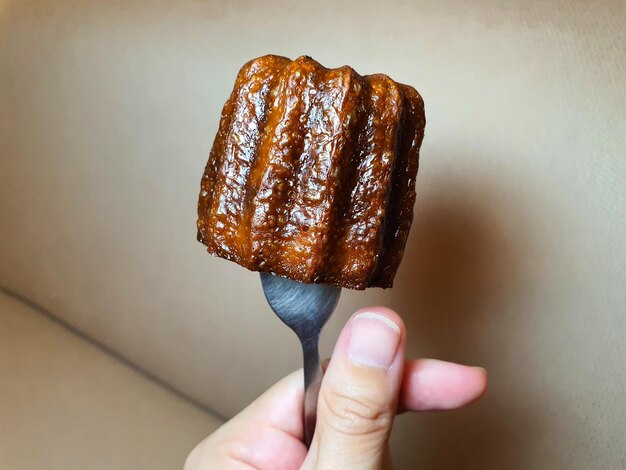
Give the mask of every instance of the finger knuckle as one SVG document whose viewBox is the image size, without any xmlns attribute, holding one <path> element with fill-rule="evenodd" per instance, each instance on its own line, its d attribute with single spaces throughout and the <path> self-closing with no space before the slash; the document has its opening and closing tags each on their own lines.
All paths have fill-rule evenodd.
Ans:
<svg viewBox="0 0 626 470">
<path fill-rule="evenodd" d="M 385 432 L 389 429 L 393 415 L 389 412 L 385 402 L 379 397 L 366 393 L 361 390 L 353 390 L 347 393 L 343 391 L 330 389 L 321 395 L 321 403 L 326 422 L 325 424 L 337 432 L 349 436 L 374 434 Z"/>
<path fill-rule="evenodd" d="M 215 453 L 221 462 L 227 462 L 231 465 L 236 464 L 248 464 L 247 454 L 248 454 L 246 446 L 240 440 L 235 438 L 236 439 L 227 439 L 220 442 L 216 446 Z"/>
<path fill-rule="evenodd" d="M 229 468 L 235 465 L 247 464 L 245 448 L 238 439 L 227 436 L 220 436 L 218 431 L 218 434 L 209 437 L 196 446 L 187 457 L 182 470 L 200 470 L 206 468 Z"/>
</svg>

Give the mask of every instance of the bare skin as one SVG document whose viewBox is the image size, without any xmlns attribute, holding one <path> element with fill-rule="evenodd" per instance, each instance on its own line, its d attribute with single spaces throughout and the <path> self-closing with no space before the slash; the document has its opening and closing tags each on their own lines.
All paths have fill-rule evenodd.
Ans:
<svg viewBox="0 0 626 470">
<path fill-rule="evenodd" d="M 350 319 L 340 335 L 323 380 L 318 407 L 318 424 L 311 448 L 308 452 L 303 442 L 303 430 L 300 416 L 303 402 L 302 371 L 294 372 L 276 384 L 240 413 L 199 444 L 190 454 L 185 465 L 185 470 L 205 470 L 217 468 L 227 470 L 296 470 L 346 469 L 383 470 L 393 469 L 388 441 L 395 415 L 400 412 L 456 409 L 475 401 L 483 395 L 488 384 L 485 369 L 430 359 L 405 360 L 406 330 L 399 315 L 387 308 L 375 307 L 358 311 Z"/>
</svg>

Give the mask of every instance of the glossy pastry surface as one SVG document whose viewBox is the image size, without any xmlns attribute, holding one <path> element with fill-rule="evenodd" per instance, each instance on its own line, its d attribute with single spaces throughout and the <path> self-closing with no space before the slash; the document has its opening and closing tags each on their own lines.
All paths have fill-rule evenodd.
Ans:
<svg viewBox="0 0 626 470">
<path fill-rule="evenodd" d="M 401 259 L 412 220 L 419 152 L 425 125 L 423 101 L 415 89 L 395 82 L 385 75 L 360 76 L 349 66 L 329 70 L 305 55 L 295 60 L 269 55 L 248 62 L 239 72 L 232 92 L 223 109 L 218 132 L 202 179 L 198 210 L 198 239 L 207 246 L 209 253 L 234 261 L 248 269 L 270 272 L 302 282 L 327 283 L 349 288 L 390 287 Z"/>
</svg>

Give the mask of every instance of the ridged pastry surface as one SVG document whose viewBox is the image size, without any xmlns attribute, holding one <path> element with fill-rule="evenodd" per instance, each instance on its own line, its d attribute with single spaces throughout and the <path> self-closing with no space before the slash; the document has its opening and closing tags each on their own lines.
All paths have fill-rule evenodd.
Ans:
<svg viewBox="0 0 626 470">
<path fill-rule="evenodd" d="M 419 153 L 425 125 L 423 100 L 414 88 L 395 82 L 385 75 L 360 76 L 349 66 L 329 70 L 305 55 L 293 61 L 284 57 L 269 55 L 247 62 L 239 72 L 232 92 L 223 109 L 218 131 L 202 178 L 198 209 L 198 238 L 211 254 L 234 261 L 251 270 L 270 272 L 302 282 L 327 283 L 349 288 L 390 287 L 401 260 L 412 221 Z"/>
</svg>

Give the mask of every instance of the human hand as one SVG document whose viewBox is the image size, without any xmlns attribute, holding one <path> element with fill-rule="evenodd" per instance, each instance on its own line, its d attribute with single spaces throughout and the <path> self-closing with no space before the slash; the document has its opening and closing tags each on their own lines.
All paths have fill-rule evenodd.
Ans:
<svg viewBox="0 0 626 470">
<path fill-rule="evenodd" d="M 429 359 L 404 360 L 406 334 L 404 325 L 397 313 L 385 308 L 378 307 L 361 310 L 355 313 L 341 332 L 323 380 L 319 396 L 317 426 L 310 450 L 303 444 L 303 386 L 302 371 L 295 372 L 280 381 L 245 409 L 197 446 L 187 458 L 184 470 L 233 469 L 283 470 L 306 469 L 392 469 L 388 441 L 395 414 L 406 411 L 445 410 L 459 408 L 480 398 L 486 389 L 487 379 L 484 369 Z"/>
</svg>

